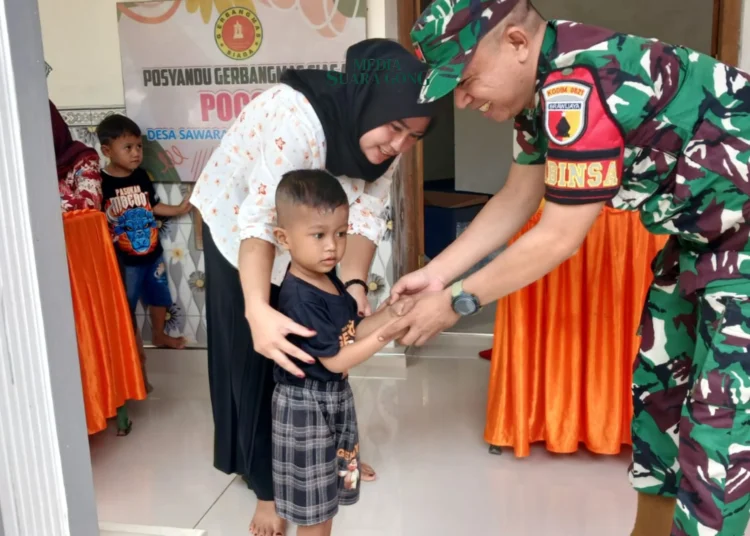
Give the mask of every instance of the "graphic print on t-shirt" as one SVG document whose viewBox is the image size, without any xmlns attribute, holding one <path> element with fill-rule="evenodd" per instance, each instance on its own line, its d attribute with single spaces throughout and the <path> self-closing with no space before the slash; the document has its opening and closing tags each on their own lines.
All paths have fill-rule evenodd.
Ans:
<svg viewBox="0 0 750 536">
<path fill-rule="evenodd" d="M 349 321 L 344 327 L 339 338 L 340 347 L 342 348 L 346 346 L 355 342 L 355 338 L 356 330 L 355 324 L 353 320 L 349 320 Z"/>
<path fill-rule="evenodd" d="M 107 200 L 105 211 L 113 236 L 114 241 L 122 252 L 131 255 L 145 255 L 151 253 L 158 246 L 158 226 L 153 214 L 148 192 L 143 192 L 140 185 L 133 185 L 114 189 L 115 195 Z"/>
</svg>

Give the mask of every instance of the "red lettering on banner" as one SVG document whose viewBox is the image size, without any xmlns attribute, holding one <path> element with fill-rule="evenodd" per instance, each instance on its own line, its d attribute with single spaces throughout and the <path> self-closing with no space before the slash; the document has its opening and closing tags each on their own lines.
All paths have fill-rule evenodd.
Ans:
<svg viewBox="0 0 750 536">
<path fill-rule="evenodd" d="M 172 144 L 171 148 L 167 149 L 163 153 L 159 153 L 158 157 L 164 167 L 161 172 L 165 172 L 172 168 L 180 165 L 189 158 L 183 155 L 178 147 Z"/>
<path fill-rule="evenodd" d="M 183 156 L 180 150 L 177 146 L 173 145 L 167 152 L 174 166 L 178 166 L 182 164 L 186 160 L 189 158 Z"/>
<path fill-rule="evenodd" d="M 201 121 L 206 122 L 215 121 L 228 122 L 232 121 L 240 115 L 245 106 L 255 98 L 262 93 L 263 90 L 258 89 L 250 91 L 240 90 L 232 92 L 224 90 L 216 92 L 212 92 L 204 91 L 199 93 L 200 106 L 201 110 Z"/>
</svg>

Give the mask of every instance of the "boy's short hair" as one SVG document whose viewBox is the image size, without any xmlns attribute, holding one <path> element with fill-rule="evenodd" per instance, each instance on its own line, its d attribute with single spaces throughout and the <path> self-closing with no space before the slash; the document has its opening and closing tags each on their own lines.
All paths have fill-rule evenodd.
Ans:
<svg viewBox="0 0 750 536">
<path fill-rule="evenodd" d="M 107 117 L 97 126 L 96 133 L 101 144 L 108 145 L 113 141 L 120 137 L 130 135 L 141 138 L 141 130 L 134 121 L 123 115 L 118 114 L 114 114 Z"/>
<path fill-rule="evenodd" d="M 301 205 L 324 211 L 333 211 L 343 205 L 348 207 L 349 203 L 347 195 L 338 179 L 324 170 L 309 170 L 305 169 L 286 172 L 276 188 L 275 201 L 278 219 L 280 224 L 283 212 L 295 205 Z"/>
</svg>

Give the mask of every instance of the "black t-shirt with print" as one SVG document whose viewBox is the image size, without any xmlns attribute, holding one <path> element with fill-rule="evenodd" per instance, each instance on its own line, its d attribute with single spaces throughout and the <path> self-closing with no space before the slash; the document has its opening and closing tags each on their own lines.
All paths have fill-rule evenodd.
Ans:
<svg viewBox="0 0 750 536">
<path fill-rule="evenodd" d="M 355 339 L 355 330 L 359 320 L 357 303 L 347 291 L 339 278 L 331 271 L 329 276 L 339 293 L 335 295 L 322 290 L 287 272 L 279 292 L 278 311 L 303 326 L 316 331 L 316 335 L 310 338 L 293 335 L 288 336 L 288 340 L 317 360 L 314 364 L 307 364 L 292 358 L 295 364 L 304 372 L 307 379 L 325 382 L 343 380 L 343 374 L 332 372 L 325 368 L 318 358 L 332 357 L 338 354 L 343 346 L 353 343 Z M 298 378 L 277 365 L 274 369 L 274 378 L 278 383 L 302 386 L 305 380 Z"/>
<path fill-rule="evenodd" d="M 125 265 L 139 265 L 153 263 L 164 252 L 160 243 L 158 223 L 152 209 L 161 202 L 145 169 L 138 168 L 129 177 L 115 177 L 101 171 L 103 198 L 102 208 L 105 213 L 118 256 Z"/>
</svg>

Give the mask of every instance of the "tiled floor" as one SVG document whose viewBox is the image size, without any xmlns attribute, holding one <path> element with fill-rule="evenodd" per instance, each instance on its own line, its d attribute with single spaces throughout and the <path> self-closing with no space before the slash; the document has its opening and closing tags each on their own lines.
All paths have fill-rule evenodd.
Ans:
<svg viewBox="0 0 750 536">
<path fill-rule="evenodd" d="M 360 371 L 369 377 L 352 379 L 360 422 L 364 459 L 377 469 L 381 478 L 376 483 L 364 483 L 360 504 L 342 509 L 334 524 L 334 535 L 367 536 L 447 536 L 457 534 L 488 535 L 628 536 L 636 498 L 626 479 L 627 457 L 597 457 L 584 452 L 569 456 L 554 456 L 537 446 L 529 459 L 515 459 L 509 452 L 493 457 L 482 439 L 489 363 L 478 359 L 454 359 L 444 351 L 441 359 L 417 358 L 410 360 L 408 368 L 385 371 L 372 367 Z M 112 429 L 91 439 L 91 444 L 100 521 L 206 529 L 209 536 L 244 536 L 255 499 L 241 482 L 212 469 L 212 420 L 205 379 L 194 364 L 186 364 L 186 373 L 178 380 L 168 374 L 152 374 L 156 390 L 150 400 L 132 405 L 133 431 L 129 437 L 116 438 Z"/>
</svg>

